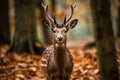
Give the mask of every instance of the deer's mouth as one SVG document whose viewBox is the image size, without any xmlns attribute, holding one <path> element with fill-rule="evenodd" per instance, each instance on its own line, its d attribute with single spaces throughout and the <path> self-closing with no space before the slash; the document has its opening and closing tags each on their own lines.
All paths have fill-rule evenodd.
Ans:
<svg viewBox="0 0 120 80">
<path fill-rule="evenodd" d="M 65 40 L 57 40 L 56 42 L 59 44 L 61 44 L 65 43 Z"/>
</svg>

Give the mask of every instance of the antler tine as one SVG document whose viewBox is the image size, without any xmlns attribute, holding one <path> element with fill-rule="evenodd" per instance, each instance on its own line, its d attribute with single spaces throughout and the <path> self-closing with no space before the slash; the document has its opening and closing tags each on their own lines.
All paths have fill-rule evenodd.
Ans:
<svg viewBox="0 0 120 80">
<path fill-rule="evenodd" d="M 71 5 L 71 15 L 66 19 L 66 23 L 69 22 L 69 21 L 72 17 L 74 10 L 76 6 L 76 3 L 73 4 L 75 5 Z"/>
<path fill-rule="evenodd" d="M 56 19 L 54 16 L 54 24 L 57 24 Z"/>
<path fill-rule="evenodd" d="M 65 14 L 64 21 L 64 25 L 66 22 L 66 16 Z"/>
<path fill-rule="evenodd" d="M 46 13 L 48 18 L 54 23 L 54 19 L 48 14 L 48 5 L 44 5 L 42 2 L 42 7 L 44 8 L 45 12 Z"/>
</svg>

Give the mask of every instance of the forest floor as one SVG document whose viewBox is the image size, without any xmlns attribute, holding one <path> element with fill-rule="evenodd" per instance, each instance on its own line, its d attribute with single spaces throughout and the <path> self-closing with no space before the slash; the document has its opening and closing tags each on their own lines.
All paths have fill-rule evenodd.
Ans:
<svg viewBox="0 0 120 80">
<path fill-rule="evenodd" d="M 40 62 L 41 56 L 31 54 L 27 53 L 25 53 L 21 55 L 19 55 L 15 53 L 4 54 L 8 48 L 8 46 L 4 45 L 6 46 L 1 47 L 0 50 L 0 80 L 45 80 L 45 79 L 40 70 Z M 96 55 L 97 51 L 95 47 L 89 48 L 91 49 L 86 49 L 86 50 L 81 47 L 77 45 L 75 46 L 77 47 L 74 46 L 70 46 L 69 49 L 73 57 L 74 64 L 74 68 L 71 76 L 71 80 L 99 80 L 99 73 L 98 64 L 97 60 L 98 62 Z M 119 59 L 117 60 L 120 64 L 120 56 Z M 73 44 L 75 43 L 69 43 L 71 44 L 69 45 Z M 79 43 L 76 43 L 76 45 L 77 44 Z"/>
</svg>

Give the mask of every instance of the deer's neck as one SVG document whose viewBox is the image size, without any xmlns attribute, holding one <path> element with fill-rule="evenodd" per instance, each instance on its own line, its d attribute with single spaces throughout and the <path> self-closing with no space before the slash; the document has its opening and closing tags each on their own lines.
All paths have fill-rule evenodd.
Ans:
<svg viewBox="0 0 120 80">
<path fill-rule="evenodd" d="M 54 44 L 54 54 L 55 64 L 57 68 L 59 71 L 60 72 L 64 70 L 66 63 L 67 56 L 66 51 L 66 44 Z"/>
</svg>

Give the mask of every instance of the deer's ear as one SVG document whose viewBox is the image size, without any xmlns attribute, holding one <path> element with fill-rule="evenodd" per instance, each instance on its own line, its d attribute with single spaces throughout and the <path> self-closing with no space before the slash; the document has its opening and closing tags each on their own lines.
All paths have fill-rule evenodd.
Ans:
<svg viewBox="0 0 120 80">
<path fill-rule="evenodd" d="M 78 23 L 78 19 L 75 19 L 71 21 L 68 23 L 68 28 L 70 29 L 74 28 L 77 24 Z"/>
<path fill-rule="evenodd" d="M 50 27 L 50 23 L 45 19 L 42 19 L 42 22 L 43 26 L 47 28 Z"/>
</svg>

